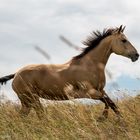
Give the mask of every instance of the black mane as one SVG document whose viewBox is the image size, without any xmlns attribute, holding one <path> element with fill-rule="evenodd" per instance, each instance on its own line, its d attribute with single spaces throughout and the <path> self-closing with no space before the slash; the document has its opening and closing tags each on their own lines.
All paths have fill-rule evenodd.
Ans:
<svg viewBox="0 0 140 140">
<path fill-rule="evenodd" d="M 105 38 L 109 36 L 115 31 L 119 28 L 113 28 L 115 29 L 111 28 L 109 29 L 104 29 L 103 32 L 98 31 L 98 29 L 95 33 L 94 31 L 90 34 L 92 35 L 88 37 L 86 41 L 85 41 L 82 43 L 88 47 L 84 48 L 83 49 L 82 53 L 72 58 L 75 59 L 79 59 L 86 55 L 86 54 L 96 47 L 97 47 L 100 42 Z"/>
</svg>

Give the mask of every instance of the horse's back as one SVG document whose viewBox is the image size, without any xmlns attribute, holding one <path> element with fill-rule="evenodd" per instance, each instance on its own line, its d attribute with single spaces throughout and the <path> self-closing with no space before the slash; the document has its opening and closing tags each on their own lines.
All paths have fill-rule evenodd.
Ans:
<svg viewBox="0 0 140 140">
<path fill-rule="evenodd" d="M 47 65 L 41 64 L 39 65 L 31 65 L 21 68 L 16 74 L 13 80 L 12 86 L 15 92 L 17 93 L 34 92 L 35 89 L 38 92 L 42 91 L 48 93 L 51 91 L 54 92 L 58 91 L 58 87 L 61 92 L 64 86 L 64 81 L 60 74 L 60 70 L 61 72 L 64 68 L 65 69 L 63 65 Z"/>
</svg>

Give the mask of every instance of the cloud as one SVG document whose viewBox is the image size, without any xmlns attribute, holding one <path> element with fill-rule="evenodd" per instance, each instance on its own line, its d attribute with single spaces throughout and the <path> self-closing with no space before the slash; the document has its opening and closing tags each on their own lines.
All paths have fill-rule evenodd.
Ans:
<svg viewBox="0 0 140 140">
<path fill-rule="evenodd" d="M 0 0 L 0 51 L 0 75 L 4 75 L 15 71 L 21 67 L 28 64 L 33 63 L 47 63 L 47 61 L 34 50 L 34 45 L 39 45 L 51 55 L 53 63 L 63 63 L 71 59 L 75 55 L 79 53 L 66 47 L 68 46 L 59 40 L 59 35 L 63 35 L 65 36 L 77 45 L 82 46 L 81 41 L 85 40 L 89 33 L 95 30 L 102 30 L 108 27 L 114 27 L 118 26 L 122 24 L 126 25 L 126 29 L 125 33 L 129 39 L 140 52 L 140 45 L 139 40 L 140 32 L 140 28 L 138 28 L 140 23 L 140 18 L 138 13 L 140 12 L 140 4 L 139 0 L 132 1 L 124 0 L 113 1 L 111 0 L 102 0 L 98 1 L 92 0 L 50 0 L 12 0 Z M 109 60 L 107 67 L 111 72 L 113 76 L 113 81 L 117 80 L 118 77 L 124 74 L 133 77 L 138 77 L 140 74 L 140 62 L 132 63 L 128 59 L 113 55 Z"/>
</svg>

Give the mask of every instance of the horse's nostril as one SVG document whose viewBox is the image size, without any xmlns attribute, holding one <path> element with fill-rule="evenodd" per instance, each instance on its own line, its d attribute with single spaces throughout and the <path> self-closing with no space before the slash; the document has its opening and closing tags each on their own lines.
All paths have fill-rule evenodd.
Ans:
<svg viewBox="0 0 140 140">
<path fill-rule="evenodd" d="M 134 53 L 128 56 L 131 58 L 132 62 L 135 62 L 137 59 L 138 61 L 139 55 L 138 53 Z"/>
<path fill-rule="evenodd" d="M 139 54 L 138 53 L 135 54 L 137 58 L 138 56 L 139 58 Z"/>
</svg>

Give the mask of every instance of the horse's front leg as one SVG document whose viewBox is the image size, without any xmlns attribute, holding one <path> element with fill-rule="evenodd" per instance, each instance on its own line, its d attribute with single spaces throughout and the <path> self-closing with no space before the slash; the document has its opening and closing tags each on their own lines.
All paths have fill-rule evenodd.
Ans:
<svg viewBox="0 0 140 140">
<path fill-rule="evenodd" d="M 104 118 L 108 118 L 109 106 L 109 105 L 105 98 L 103 97 L 99 99 L 105 104 L 105 107 L 103 113 L 102 113 Z"/>
<path fill-rule="evenodd" d="M 100 121 L 105 119 L 108 118 L 108 114 L 109 106 L 108 102 L 104 99 L 105 93 L 104 92 L 93 89 L 92 89 L 88 91 L 87 94 L 88 97 L 96 100 L 100 100 L 105 103 L 105 108 L 103 112 L 103 116 L 101 116 L 97 119 Z"/>
<path fill-rule="evenodd" d="M 108 116 L 108 110 L 110 106 L 111 108 L 115 113 L 117 116 L 121 116 L 121 114 L 118 107 L 116 105 L 108 96 L 105 91 L 102 91 L 104 95 L 102 98 L 99 99 L 104 103 L 105 103 L 105 110 L 103 111 L 103 115 Z"/>
<path fill-rule="evenodd" d="M 100 100 L 104 103 L 105 103 L 105 108 L 103 112 L 103 117 L 98 118 L 101 119 L 99 118 L 103 119 L 108 118 L 108 114 L 109 108 L 110 106 L 111 108 L 115 113 L 116 115 L 120 117 L 121 115 L 120 111 L 119 110 L 119 109 L 115 104 L 108 96 L 104 90 L 99 91 L 95 89 L 90 89 L 86 94 L 86 96 L 93 99 Z"/>
</svg>

